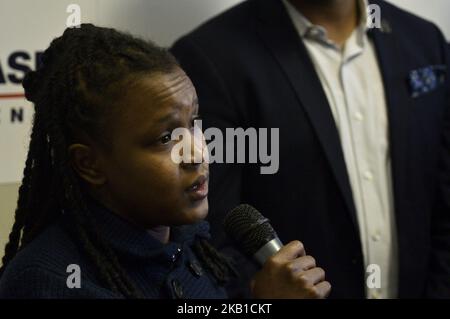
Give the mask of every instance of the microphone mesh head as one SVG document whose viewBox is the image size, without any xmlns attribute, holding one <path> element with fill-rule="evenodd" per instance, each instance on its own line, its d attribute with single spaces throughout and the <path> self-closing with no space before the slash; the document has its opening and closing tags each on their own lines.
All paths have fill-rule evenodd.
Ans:
<svg viewBox="0 0 450 319">
<path fill-rule="evenodd" d="M 260 248 L 273 239 L 278 236 L 270 224 L 268 219 L 264 217 L 261 213 L 251 206 L 246 204 L 241 204 L 228 213 L 224 220 L 224 229 L 227 234 L 239 247 L 246 255 L 253 256 Z"/>
</svg>

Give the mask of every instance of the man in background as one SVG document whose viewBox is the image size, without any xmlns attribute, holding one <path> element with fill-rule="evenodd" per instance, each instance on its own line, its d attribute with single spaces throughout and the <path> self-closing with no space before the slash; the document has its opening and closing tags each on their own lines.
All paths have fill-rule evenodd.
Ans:
<svg viewBox="0 0 450 319">
<path fill-rule="evenodd" d="M 227 211 L 242 202 L 253 205 L 268 217 L 284 243 L 299 238 L 327 273 L 327 279 L 333 286 L 331 298 L 389 298 L 450 297 L 450 206 L 445 206 L 447 188 L 438 185 L 449 178 L 442 146 L 445 116 L 449 108 L 449 92 L 447 43 L 436 26 L 381 0 L 369 1 L 380 7 L 381 21 L 379 28 L 368 28 L 367 2 L 362 0 L 249 0 L 223 13 L 177 41 L 172 49 L 197 89 L 204 128 L 280 128 L 279 148 L 280 166 L 276 175 L 261 175 L 258 165 L 213 164 L 211 168 L 210 215 L 213 237 L 219 247 L 236 258 L 244 282 L 256 268 L 233 249 L 223 233 L 221 223 Z M 366 275 L 380 275 L 380 281 L 366 285 Z M 243 297 L 246 293 L 232 288 L 230 292 Z"/>
</svg>

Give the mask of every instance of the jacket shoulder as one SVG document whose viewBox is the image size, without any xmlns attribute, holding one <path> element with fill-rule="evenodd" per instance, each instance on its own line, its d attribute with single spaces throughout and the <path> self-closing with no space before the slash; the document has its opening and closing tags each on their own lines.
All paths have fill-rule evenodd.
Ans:
<svg viewBox="0 0 450 319">
<path fill-rule="evenodd" d="M 180 42 L 189 41 L 194 42 L 202 46 L 214 43 L 228 43 L 232 41 L 238 41 L 239 35 L 243 35 L 252 25 L 255 18 L 255 0 L 247 0 L 221 13 L 210 19 L 176 41 L 175 46 Z"/>
<path fill-rule="evenodd" d="M 414 40 L 423 44 L 432 44 L 436 44 L 436 40 L 442 41 L 443 39 L 442 33 L 437 25 L 434 23 L 405 10 L 400 8 L 395 5 L 383 0 L 372 1 L 373 3 L 379 5 L 382 20 L 386 19 L 392 27 L 393 31 L 401 38 Z"/>
</svg>

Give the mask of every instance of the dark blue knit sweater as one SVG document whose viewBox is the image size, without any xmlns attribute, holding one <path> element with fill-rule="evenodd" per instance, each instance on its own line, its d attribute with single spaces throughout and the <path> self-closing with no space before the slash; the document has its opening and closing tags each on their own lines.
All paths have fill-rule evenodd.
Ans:
<svg viewBox="0 0 450 319">
<path fill-rule="evenodd" d="M 205 221 L 194 225 L 171 228 L 171 240 L 166 246 L 154 238 L 143 229 L 139 229 L 100 205 L 92 205 L 92 210 L 99 226 L 98 230 L 118 255 L 120 263 L 134 283 L 147 298 L 227 298 L 225 291 L 202 266 L 192 249 L 193 242 L 200 238 L 209 238 L 209 226 Z M 66 216 L 62 215 L 58 222 L 49 227 L 21 251 L 17 255 L 7 267 L 0 281 L 0 298 L 124 298 L 100 286 L 94 266 L 69 234 L 66 227 L 73 227 Z M 72 264 L 79 265 L 81 272 L 81 288 L 68 288 L 67 279 L 72 273 L 66 268 Z"/>
</svg>

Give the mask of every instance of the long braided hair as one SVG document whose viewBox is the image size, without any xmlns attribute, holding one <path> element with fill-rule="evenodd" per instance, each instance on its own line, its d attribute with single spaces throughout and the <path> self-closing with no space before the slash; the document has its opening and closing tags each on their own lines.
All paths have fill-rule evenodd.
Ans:
<svg viewBox="0 0 450 319">
<path fill-rule="evenodd" d="M 73 220 L 74 228 L 71 233 L 95 266 L 99 280 L 105 287 L 127 298 L 136 298 L 143 297 L 141 293 L 131 281 L 121 266 L 115 253 L 95 230 L 95 221 L 90 213 L 79 179 L 69 163 L 68 148 L 78 134 L 84 134 L 104 145 L 108 145 L 107 120 L 115 101 L 120 93 L 120 85 L 129 80 L 140 75 L 159 72 L 168 73 L 179 67 L 174 57 L 166 50 L 151 43 L 117 31 L 113 29 L 96 27 L 90 24 L 84 24 L 77 28 L 68 28 L 61 37 L 55 39 L 44 53 L 39 69 L 28 73 L 23 82 L 26 98 L 34 104 L 35 110 L 29 148 L 18 198 L 14 224 L 5 249 L 0 275 L 19 250 L 28 244 L 62 213 L 66 214 Z M 223 256 L 205 241 L 201 240 L 195 246 L 196 252 L 219 282 L 223 283 L 227 279 L 232 267 Z"/>
</svg>

